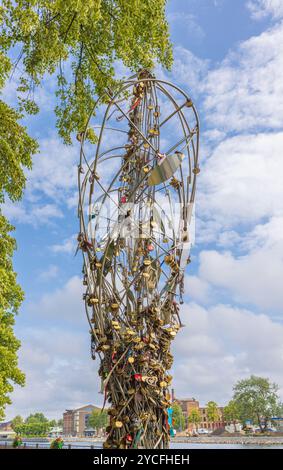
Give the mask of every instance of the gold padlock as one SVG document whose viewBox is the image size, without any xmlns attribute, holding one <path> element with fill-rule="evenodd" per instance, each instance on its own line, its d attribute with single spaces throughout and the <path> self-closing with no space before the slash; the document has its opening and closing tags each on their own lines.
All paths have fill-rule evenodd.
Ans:
<svg viewBox="0 0 283 470">
<path fill-rule="evenodd" d="M 113 310 L 117 310 L 119 308 L 119 304 L 115 303 L 112 303 L 111 306 L 112 311 Z"/>
<path fill-rule="evenodd" d="M 144 263 L 145 266 L 149 266 L 151 264 L 151 260 L 149 259 L 144 259 L 143 265 Z"/>
<path fill-rule="evenodd" d="M 123 425 L 124 424 L 120 421 L 116 421 L 115 423 L 115 427 L 117 428 L 121 428 Z"/>
</svg>

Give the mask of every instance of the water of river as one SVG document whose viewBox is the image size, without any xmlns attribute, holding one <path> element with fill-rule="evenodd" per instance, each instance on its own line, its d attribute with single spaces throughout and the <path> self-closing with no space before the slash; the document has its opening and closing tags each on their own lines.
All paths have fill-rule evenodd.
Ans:
<svg viewBox="0 0 283 470">
<path fill-rule="evenodd" d="M 247 445 L 239 444 L 222 444 L 210 443 L 206 444 L 198 443 L 177 443 L 175 442 L 170 444 L 170 449 L 283 449 L 283 445 L 280 444 L 276 445 L 261 445 L 245 444 Z M 72 441 L 64 440 L 64 447 L 67 448 L 70 446 L 74 449 L 89 449 L 92 445 L 94 449 L 102 449 L 102 443 L 98 442 L 91 443 L 90 441 Z M 26 443 L 26 447 L 35 447 L 37 443 L 39 448 L 50 448 L 50 442 L 48 441 L 27 440 L 23 439 L 23 442 Z M 5 441 L 0 439 L 0 445 L 5 445 Z"/>
</svg>

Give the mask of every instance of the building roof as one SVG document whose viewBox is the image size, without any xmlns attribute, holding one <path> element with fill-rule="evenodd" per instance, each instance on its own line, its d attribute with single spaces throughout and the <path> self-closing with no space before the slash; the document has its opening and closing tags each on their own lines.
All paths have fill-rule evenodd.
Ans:
<svg viewBox="0 0 283 470">
<path fill-rule="evenodd" d="M 198 401 L 194 398 L 175 398 L 176 401 Z"/>
<path fill-rule="evenodd" d="M 7 427 L 11 427 L 12 421 L 6 421 L 8 422 L 4 422 L 0 423 L 0 429 L 6 428 Z"/>
<path fill-rule="evenodd" d="M 85 405 L 78 408 L 72 409 L 66 409 L 66 412 L 85 411 L 83 410 L 88 411 L 88 408 L 91 412 L 94 409 L 99 409 L 99 407 L 91 404 L 87 404 L 89 405 Z"/>
</svg>

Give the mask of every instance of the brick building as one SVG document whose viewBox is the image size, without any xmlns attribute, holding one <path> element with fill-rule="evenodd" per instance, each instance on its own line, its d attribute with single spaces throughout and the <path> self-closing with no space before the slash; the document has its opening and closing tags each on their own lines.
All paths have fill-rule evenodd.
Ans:
<svg viewBox="0 0 283 470">
<path fill-rule="evenodd" d="M 192 410 L 195 409 L 199 412 L 201 417 L 201 421 L 198 425 L 198 428 L 201 428 L 213 430 L 225 426 L 223 414 L 223 407 L 218 407 L 219 420 L 214 422 L 209 422 L 207 414 L 207 407 L 200 407 L 199 402 L 194 398 L 188 398 L 186 399 L 175 399 L 180 405 L 184 415 L 185 419 L 186 427 L 190 430 L 196 426 L 188 422 L 188 418 Z"/>
<path fill-rule="evenodd" d="M 72 436 L 83 437 L 86 435 L 86 431 L 88 427 L 88 421 L 89 417 L 93 410 L 99 408 L 92 405 L 88 405 L 75 409 L 67 409 L 63 414 L 63 435 L 68 436 Z"/>
</svg>

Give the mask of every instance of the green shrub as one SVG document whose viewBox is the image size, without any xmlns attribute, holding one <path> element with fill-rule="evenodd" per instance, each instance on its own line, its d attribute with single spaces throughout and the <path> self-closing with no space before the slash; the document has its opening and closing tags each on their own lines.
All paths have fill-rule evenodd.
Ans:
<svg viewBox="0 0 283 470">
<path fill-rule="evenodd" d="M 19 436 L 15 436 L 14 441 L 13 439 L 13 444 L 12 444 L 14 448 L 20 447 L 23 443 L 21 437 Z"/>
</svg>

